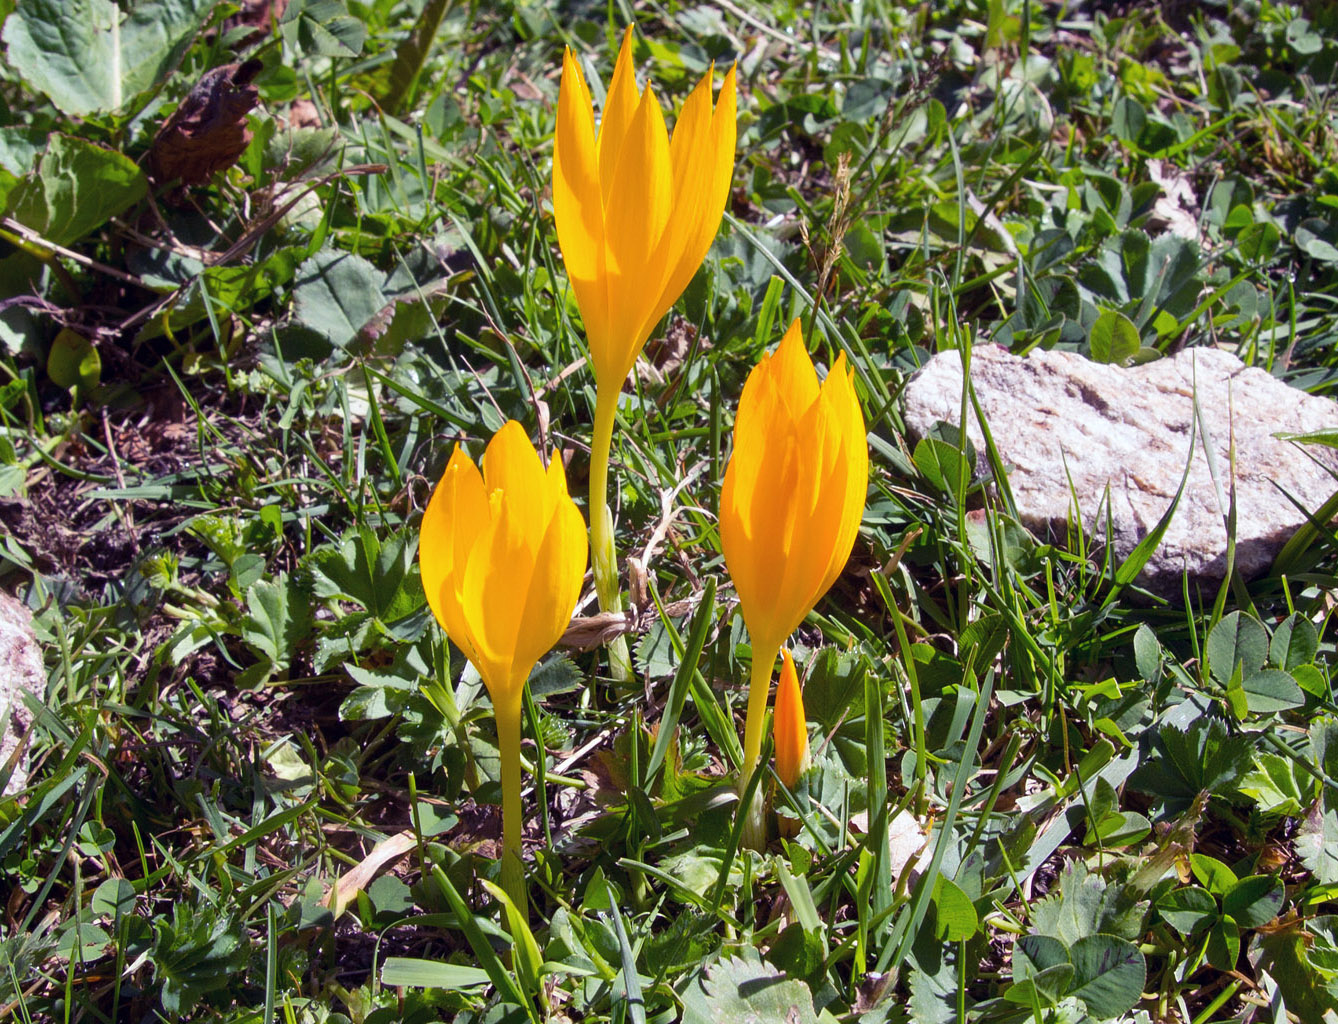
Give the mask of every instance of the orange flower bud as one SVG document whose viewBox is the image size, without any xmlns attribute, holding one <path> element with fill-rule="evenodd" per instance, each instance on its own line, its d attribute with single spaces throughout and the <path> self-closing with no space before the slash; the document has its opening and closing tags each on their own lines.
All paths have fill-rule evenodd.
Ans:
<svg viewBox="0 0 1338 1024">
<path fill-rule="evenodd" d="M 807 728 L 800 685 L 792 658 L 788 650 L 782 650 L 783 662 L 775 698 L 773 723 L 776 773 L 787 788 L 793 789 L 808 765 L 809 757 Z"/>
</svg>

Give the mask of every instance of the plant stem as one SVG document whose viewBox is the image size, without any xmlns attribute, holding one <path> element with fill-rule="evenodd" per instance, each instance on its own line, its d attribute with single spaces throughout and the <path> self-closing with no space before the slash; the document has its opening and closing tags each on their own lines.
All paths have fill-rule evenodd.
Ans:
<svg viewBox="0 0 1338 1024">
<path fill-rule="evenodd" d="M 754 644 L 745 726 L 743 758 L 739 773 L 738 790 L 741 796 L 745 793 L 749 780 L 756 769 L 762 743 L 766 709 L 773 669 L 779 652 L 779 644 L 769 644 L 764 647 Z M 765 827 L 764 802 L 755 795 L 753 805 L 739 810 L 745 817 L 745 825 L 742 835 L 742 844 L 753 849 L 761 849 L 765 843 Z"/>
<path fill-rule="evenodd" d="M 503 830 L 503 846 L 501 870 L 502 887 L 522 914 L 528 918 L 528 912 L 522 855 L 522 818 L 520 753 L 521 731 L 521 700 L 519 692 L 514 698 L 495 703 L 495 710 L 501 771 Z"/>
<path fill-rule="evenodd" d="M 604 612 L 622 612 L 622 607 L 612 517 L 608 504 L 608 464 L 619 391 L 597 384 L 597 399 L 591 448 L 589 509 L 590 551 L 591 563 L 600 610 Z M 625 636 L 620 633 L 608 645 L 611 674 L 615 682 L 624 683 L 633 679 L 632 667 Z"/>
</svg>

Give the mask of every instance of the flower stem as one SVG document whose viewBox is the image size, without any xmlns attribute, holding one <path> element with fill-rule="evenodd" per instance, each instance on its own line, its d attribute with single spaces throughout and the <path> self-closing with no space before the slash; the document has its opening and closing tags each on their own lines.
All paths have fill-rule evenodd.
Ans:
<svg viewBox="0 0 1338 1024">
<path fill-rule="evenodd" d="M 741 796 L 745 793 L 749 780 L 757 767 L 763 738 L 763 729 L 772 673 L 779 650 L 779 644 L 760 646 L 754 644 L 745 727 L 743 758 L 739 773 L 738 790 Z M 753 806 L 739 809 L 747 817 L 742 837 L 743 846 L 761 850 L 765 842 L 764 802 L 755 795 Z"/>
<path fill-rule="evenodd" d="M 520 749 L 521 703 L 519 694 L 514 698 L 495 703 L 501 773 L 503 828 L 503 846 L 501 870 L 502 887 L 522 914 L 528 918 L 528 911 L 522 855 L 522 818 Z"/>
<path fill-rule="evenodd" d="M 605 613 L 622 611 L 612 517 L 608 504 L 608 467 L 619 389 L 600 386 L 597 382 L 597 399 L 591 450 L 589 510 L 590 520 L 590 558 L 600 609 Z M 619 633 L 608 645 L 611 674 L 615 682 L 624 683 L 633 679 L 632 667 L 625 636 Z"/>
</svg>

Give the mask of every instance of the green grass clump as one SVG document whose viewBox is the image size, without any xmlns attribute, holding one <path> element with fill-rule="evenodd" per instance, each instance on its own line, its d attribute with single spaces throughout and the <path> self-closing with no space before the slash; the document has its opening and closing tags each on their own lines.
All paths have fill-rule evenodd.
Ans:
<svg viewBox="0 0 1338 1024">
<path fill-rule="evenodd" d="M 437 0 L 290 0 L 286 6 L 185 0 L 80 1 L 79 32 L 51 35 L 59 0 L 0 0 L 7 59 L 0 71 L 0 549 L 6 588 L 30 608 L 48 679 L 9 716 L 25 735 L 28 779 L 0 802 L 0 1017 L 26 1021 L 846 1021 L 1319 1020 L 1338 1006 L 1338 740 L 1330 624 L 1338 562 L 1322 509 L 1266 576 L 1172 602 L 1139 591 L 1134 572 L 1082 538 L 1035 538 L 1018 521 L 1006 488 L 978 480 L 950 428 L 919 453 L 903 439 L 900 390 L 932 353 L 983 341 L 1117 358 L 1212 344 L 1320 396 L 1338 385 L 1338 167 L 1333 86 L 1338 19 L 1325 4 L 1057 5 L 1024 0 L 663 5 L 448 4 Z M 497 900 L 500 790 L 494 722 L 482 682 L 431 619 L 415 555 L 420 514 L 457 441 L 473 454 L 509 418 L 566 465 L 573 495 L 586 494 L 595 387 L 553 229 L 548 177 L 562 47 L 607 74 L 626 23 L 635 24 L 637 65 L 675 108 L 711 63 L 738 62 L 740 141 L 726 220 L 704 265 L 653 337 L 618 402 L 610 502 L 631 572 L 633 686 L 606 679 L 590 593 L 567 645 L 537 666 L 524 710 L 529 923 Z M 744 377 L 796 316 L 822 368 L 847 355 L 870 429 L 869 503 L 849 567 L 795 635 L 813 762 L 793 790 L 758 781 L 780 820 L 762 852 L 741 845 L 734 777 L 751 652 L 725 575 L 714 514 Z M 253 58 L 224 91 L 240 155 L 190 186 L 150 179 L 155 135 L 205 72 Z"/>
</svg>

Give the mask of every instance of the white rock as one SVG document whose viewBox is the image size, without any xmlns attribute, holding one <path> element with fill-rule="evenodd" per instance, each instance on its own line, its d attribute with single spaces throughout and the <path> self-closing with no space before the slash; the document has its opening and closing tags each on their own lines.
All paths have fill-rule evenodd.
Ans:
<svg viewBox="0 0 1338 1024">
<path fill-rule="evenodd" d="M 8 716 L 7 726 L 0 734 L 0 766 L 6 765 L 22 740 L 32 718 L 21 696 L 25 692 L 35 695 L 40 701 L 45 693 L 46 675 L 41 652 L 33 635 L 30 613 L 26 607 L 9 595 L 0 593 L 0 722 Z M 4 795 L 15 793 L 26 786 L 27 778 L 26 758 L 22 755 L 4 791 Z"/>
<path fill-rule="evenodd" d="M 1313 513 L 1337 490 L 1338 451 L 1317 445 L 1301 446 L 1276 439 L 1274 433 L 1338 430 L 1338 404 L 1292 388 L 1258 368 L 1246 368 L 1232 353 L 1196 347 L 1127 370 L 1063 351 L 1035 351 L 1023 359 L 991 344 L 972 350 L 972 382 L 1004 465 L 1023 524 L 1043 539 L 1063 540 L 1076 498 L 1085 532 L 1097 543 L 1106 540 L 1104 493 L 1109 486 L 1111 533 L 1117 559 L 1122 559 L 1153 529 L 1172 502 L 1194 442 L 1192 466 L 1181 502 L 1163 540 L 1138 582 L 1159 594 L 1180 594 L 1182 573 L 1203 586 L 1215 586 L 1225 574 L 1226 537 L 1225 512 L 1230 493 L 1230 443 L 1236 445 L 1236 566 L 1247 578 L 1266 572 L 1283 545 L 1307 519 L 1284 495 L 1284 491 Z M 958 351 L 938 353 L 912 379 L 905 392 L 905 420 L 913 441 L 925 435 L 936 420 L 958 424 L 962 399 L 962 369 Z M 984 440 L 973 412 L 967 429 L 978 455 L 977 472 L 987 471 Z M 1193 433 L 1195 390 L 1208 433 Z M 1210 473 L 1205 441 L 1214 453 L 1221 494 Z"/>
</svg>

